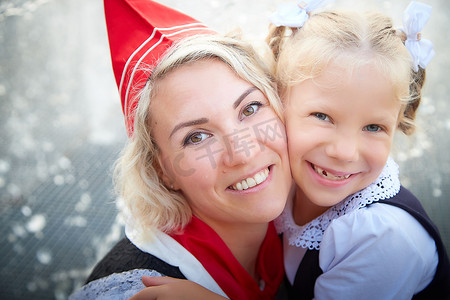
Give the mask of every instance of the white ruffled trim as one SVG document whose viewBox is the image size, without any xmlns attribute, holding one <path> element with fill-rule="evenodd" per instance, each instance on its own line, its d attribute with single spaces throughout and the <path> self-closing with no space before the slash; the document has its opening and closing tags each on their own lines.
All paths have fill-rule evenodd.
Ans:
<svg viewBox="0 0 450 300">
<path fill-rule="evenodd" d="M 115 273 L 91 282 L 84 286 L 69 297 L 69 300 L 83 300 L 87 299 L 106 300 L 126 300 L 140 291 L 145 288 L 145 287 L 141 280 L 142 276 L 145 275 L 155 277 L 166 276 L 154 270 L 138 269 L 133 270 L 120 273 Z"/>
<path fill-rule="evenodd" d="M 399 168 L 393 159 L 389 157 L 382 171 L 377 180 L 364 189 L 352 195 L 330 208 L 324 213 L 307 224 L 300 226 L 295 223 L 292 214 L 292 202 L 289 202 L 280 216 L 275 221 L 275 223 L 278 233 L 283 233 L 288 240 L 290 245 L 304 248 L 315 249 L 319 250 L 323 234 L 331 222 L 333 220 L 341 216 L 368 205 L 379 200 L 388 199 L 396 195 L 400 191 Z"/>
</svg>

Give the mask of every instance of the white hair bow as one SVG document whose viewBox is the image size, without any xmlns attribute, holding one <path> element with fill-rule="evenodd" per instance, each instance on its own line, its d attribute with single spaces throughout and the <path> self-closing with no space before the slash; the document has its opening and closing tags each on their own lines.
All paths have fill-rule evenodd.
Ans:
<svg viewBox="0 0 450 300">
<path fill-rule="evenodd" d="M 299 0 L 295 3 L 292 2 L 288 3 L 284 3 L 279 6 L 276 12 L 275 12 L 270 16 L 270 20 L 275 26 L 302 27 L 307 19 L 309 18 L 309 13 L 312 11 L 324 6 L 330 2 L 333 2 L 333 0 Z"/>
<path fill-rule="evenodd" d="M 412 57 L 412 66 L 417 73 L 419 65 L 424 70 L 435 54 L 432 42 L 426 39 L 421 39 L 421 30 L 423 29 L 429 18 L 432 10 L 431 6 L 418 2 L 412 1 L 403 14 L 403 24 L 404 28 L 402 29 L 405 33 L 407 37 L 405 44 L 406 47 L 409 51 Z"/>
</svg>

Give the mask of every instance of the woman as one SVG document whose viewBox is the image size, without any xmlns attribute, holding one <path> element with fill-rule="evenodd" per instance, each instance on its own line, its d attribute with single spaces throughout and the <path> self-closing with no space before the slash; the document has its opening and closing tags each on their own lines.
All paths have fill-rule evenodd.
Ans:
<svg viewBox="0 0 450 300">
<path fill-rule="evenodd" d="M 137 61 L 136 66 L 114 55 L 122 52 L 117 47 L 137 49 L 115 39 L 113 22 L 124 22 L 118 18 L 131 8 L 146 19 L 156 39 L 163 40 L 175 36 L 181 31 L 158 34 L 165 28 L 190 28 L 194 20 L 153 2 L 129 1 L 119 8 L 118 1 L 105 0 L 105 8 L 113 62 L 118 61 L 115 70 L 129 131 L 130 139 L 118 161 L 115 172 L 116 187 L 124 203 L 123 210 L 126 221 L 126 235 L 96 267 L 88 280 L 89 284 L 75 294 L 73 298 L 114 296 L 126 298 L 143 288 L 140 277 L 145 274 L 155 276 L 162 274 L 191 280 L 220 295 L 235 299 L 273 299 L 284 276 L 281 245 L 271 221 L 279 215 L 285 206 L 292 183 L 289 166 L 284 129 L 280 118 L 281 108 L 272 77 L 250 46 L 236 39 L 213 34 L 198 34 L 200 29 L 194 29 L 195 35 L 178 42 L 159 59 L 161 53 L 152 52 L 160 44 L 154 43 L 140 58 L 135 56 L 130 62 Z M 133 96 L 143 75 L 141 65 L 157 65 L 145 71 L 152 73 L 137 98 Z M 183 24 L 157 24 L 156 23 L 176 20 Z M 137 33 L 127 27 L 126 35 L 135 37 Z M 131 12 L 129 22 L 136 20 Z"/>
</svg>

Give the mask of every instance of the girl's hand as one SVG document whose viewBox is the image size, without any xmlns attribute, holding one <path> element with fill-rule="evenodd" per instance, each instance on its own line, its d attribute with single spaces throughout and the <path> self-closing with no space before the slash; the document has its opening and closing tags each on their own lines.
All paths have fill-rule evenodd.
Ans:
<svg viewBox="0 0 450 300">
<path fill-rule="evenodd" d="M 191 281 L 169 277 L 158 277 L 142 276 L 142 282 L 147 287 L 129 299 L 131 300 L 149 300 L 184 299 L 213 299 L 222 300 L 226 298 L 214 293 L 203 287 Z"/>
</svg>

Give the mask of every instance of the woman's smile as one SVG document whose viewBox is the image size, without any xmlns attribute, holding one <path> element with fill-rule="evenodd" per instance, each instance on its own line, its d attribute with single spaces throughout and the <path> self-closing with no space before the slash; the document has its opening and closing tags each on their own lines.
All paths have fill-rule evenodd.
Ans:
<svg viewBox="0 0 450 300">
<path fill-rule="evenodd" d="M 254 175 L 250 177 L 248 177 L 230 186 L 229 188 L 233 190 L 240 191 L 249 189 L 259 185 L 267 180 L 269 176 L 270 172 L 270 169 L 271 168 L 267 167 L 262 170 L 258 172 Z"/>
</svg>

